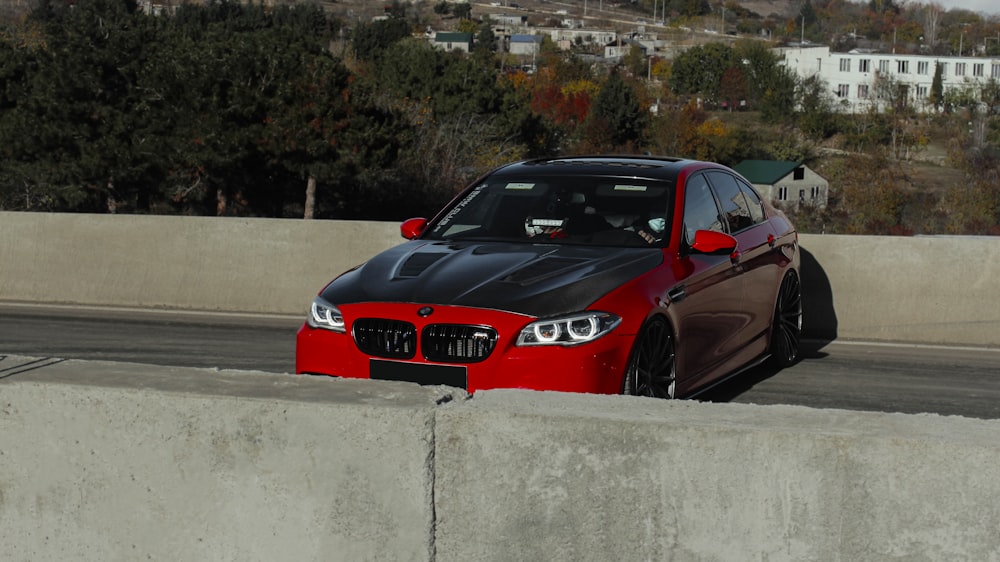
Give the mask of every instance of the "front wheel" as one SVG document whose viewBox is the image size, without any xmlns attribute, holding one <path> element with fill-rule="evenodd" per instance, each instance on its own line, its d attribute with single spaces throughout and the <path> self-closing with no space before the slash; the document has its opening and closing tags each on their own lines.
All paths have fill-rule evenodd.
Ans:
<svg viewBox="0 0 1000 562">
<path fill-rule="evenodd" d="M 800 343 L 802 327 L 802 305 L 801 286 L 797 272 L 793 270 L 784 277 L 777 298 L 773 321 L 770 347 L 773 366 L 781 368 L 792 366 L 800 357 Z"/>
<path fill-rule="evenodd" d="M 663 398 L 675 398 L 676 372 L 675 349 L 674 339 L 667 321 L 661 317 L 655 317 L 646 324 L 636 338 L 625 373 L 622 393 L 627 395 Z"/>
</svg>

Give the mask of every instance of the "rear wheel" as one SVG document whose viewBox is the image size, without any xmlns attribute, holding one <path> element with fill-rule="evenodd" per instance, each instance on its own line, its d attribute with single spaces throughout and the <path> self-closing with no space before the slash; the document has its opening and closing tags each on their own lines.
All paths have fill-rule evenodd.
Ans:
<svg viewBox="0 0 1000 562">
<path fill-rule="evenodd" d="M 772 362 L 775 366 L 782 368 L 792 365 L 800 358 L 800 343 L 802 327 L 802 307 L 801 286 L 798 275 L 795 271 L 790 271 L 783 279 L 776 302 L 770 343 Z"/>
<path fill-rule="evenodd" d="M 623 394 L 661 398 L 674 398 L 676 380 L 674 339 L 667 321 L 661 317 L 655 317 L 643 327 L 634 344 L 626 370 L 623 385 Z"/>
</svg>

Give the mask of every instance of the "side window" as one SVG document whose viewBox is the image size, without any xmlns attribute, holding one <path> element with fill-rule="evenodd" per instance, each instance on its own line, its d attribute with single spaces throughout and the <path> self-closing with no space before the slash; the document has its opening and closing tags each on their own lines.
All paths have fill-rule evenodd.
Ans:
<svg viewBox="0 0 1000 562">
<path fill-rule="evenodd" d="M 695 231 L 700 230 L 708 230 L 723 231 L 718 206 L 703 173 L 688 178 L 685 184 L 685 196 L 684 219 L 685 238 L 688 244 L 693 243 Z"/>
<path fill-rule="evenodd" d="M 757 224 L 765 220 L 765 215 L 762 202 L 759 196 L 753 188 L 753 187 L 743 181 L 737 180 L 738 183 L 746 199 L 753 223 L 753 224 Z"/>
<path fill-rule="evenodd" d="M 723 172 L 708 172 L 709 179 L 717 195 L 722 208 L 722 214 L 727 224 L 730 233 L 736 233 L 754 224 L 748 204 L 735 178 L 730 174 Z"/>
</svg>

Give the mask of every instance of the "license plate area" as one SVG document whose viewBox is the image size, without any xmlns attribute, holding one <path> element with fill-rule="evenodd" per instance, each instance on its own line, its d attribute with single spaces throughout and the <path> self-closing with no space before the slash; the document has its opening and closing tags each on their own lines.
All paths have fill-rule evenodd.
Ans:
<svg viewBox="0 0 1000 562">
<path fill-rule="evenodd" d="M 444 385 L 467 389 L 467 368 L 462 366 L 401 362 L 371 359 L 369 371 L 370 379 L 411 382 L 423 385 Z"/>
</svg>

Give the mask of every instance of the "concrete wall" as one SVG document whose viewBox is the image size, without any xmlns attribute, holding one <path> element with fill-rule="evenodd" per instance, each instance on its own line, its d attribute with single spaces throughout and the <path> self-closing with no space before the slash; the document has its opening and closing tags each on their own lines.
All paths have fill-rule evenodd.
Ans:
<svg viewBox="0 0 1000 562">
<path fill-rule="evenodd" d="M 355 560 L 429 560 L 433 554 L 432 482 L 435 404 L 462 390 L 355 381 L 78 361 L 56 363 L 9 356 L 0 360 L 0 557 L 6 561 L 122 560 L 206 561 Z"/>
<path fill-rule="evenodd" d="M 335 275 L 360 263 L 377 252 L 402 241 L 396 223 L 185 217 L 84 215 L 0 212 L 0 300 L 11 301 L 304 315 L 314 295 Z M 921 238 L 802 235 L 806 330 L 807 336 L 816 337 L 989 346 L 1000 346 L 1000 307 L 996 303 L 1000 264 L 1000 238 L 950 237 Z"/>
<path fill-rule="evenodd" d="M 74 361 L 55 362 L 0 357 L 0 559 L 13 561 L 96 560 L 540 560 L 564 561 L 650 560 L 714 561 L 1000 560 L 1000 441 L 1000 420 L 691 402 L 520 391 L 484 391 L 469 399 L 463 391 L 392 383 Z"/>
</svg>

